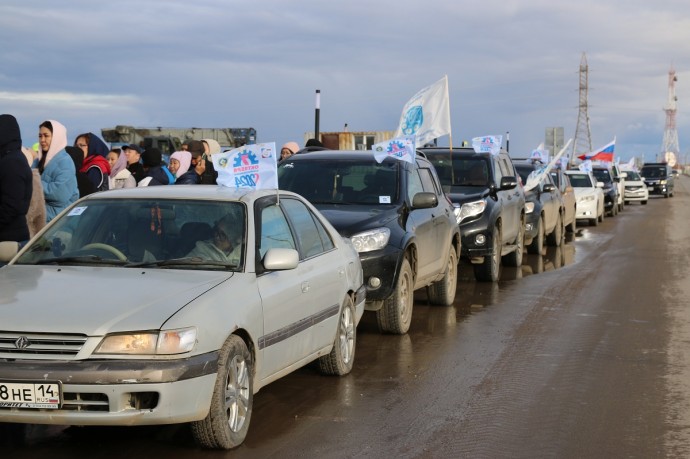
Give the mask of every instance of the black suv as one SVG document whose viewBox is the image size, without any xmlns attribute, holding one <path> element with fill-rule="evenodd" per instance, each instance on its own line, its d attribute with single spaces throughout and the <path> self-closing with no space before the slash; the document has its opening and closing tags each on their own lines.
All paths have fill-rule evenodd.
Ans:
<svg viewBox="0 0 690 459">
<path fill-rule="evenodd" d="M 592 172 L 597 181 L 603 183 L 603 190 L 605 198 L 605 212 L 608 212 L 610 216 L 617 216 L 619 208 L 618 204 L 619 200 L 619 194 L 618 187 L 614 180 L 612 171 L 607 166 L 592 166 Z"/>
<path fill-rule="evenodd" d="M 645 163 L 641 169 L 640 174 L 648 188 L 650 195 L 655 194 L 663 195 L 664 198 L 673 197 L 674 191 L 674 180 L 671 166 L 666 163 Z"/>
<path fill-rule="evenodd" d="M 461 240 L 452 204 L 443 192 L 434 168 L 425 158 L 418 156 L 414 164 L 392 158 L 377 162 L 372 151 L 345 151 L 325 150 L 299 153 L 279 162 L 278 174 L 280 188 L 298 193 L 310 201 L 343 236 L 350 238 L 360 255 L 367 291 L 366 309 L 375 311 L 380 329 L 385 332 L 403 334 L 408 331 L 412 314 L 414 290 L 427 286 L 430 303 L 451 306 L 455 296 Z"/>
<path fill-rule="evenodd" d="M 545 242 L 551 246 L 560 246 L 565 232 L 564 223 L 564 204 L 561 194 L 550 173 L 546 173 L 534 188 L 528 189 L 525 186 L 526 214 L 525 243 L 528 253 L 537 254 L 542 254 Z M 546 166 L 542 162 L 529 159 L 514 161 L 515 168 L 522 179 L 523 187 L 528 184 L 528 178 L 532 172 L 537 172 Z"/>
<path fill-rule="evenodd" d="M 421 149 L 437 170 L 444 190 L 456 206 L 456 212 L 462 236 L 462 256 L 473 264 L 476 280 L 494 282 L 499 278 L 501 260 L 508 266 L 520 266 L 522 262 L 524 243 L 525 217 L 525 196 L 510 157 L 504 152 L 496 155 L 485 153 L 475 153 L 473 149 L 465 148 L 450 149 L 446 148 L 431 147 Z"/>
</svg>

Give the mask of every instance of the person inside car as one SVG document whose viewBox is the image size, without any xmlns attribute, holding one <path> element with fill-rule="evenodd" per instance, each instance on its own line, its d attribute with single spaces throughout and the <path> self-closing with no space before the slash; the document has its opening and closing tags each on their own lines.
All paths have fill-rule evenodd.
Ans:
<svg viewBox="0 0 690 459">
<path fill-rule="evenodd" d="M 212 238 L 207 240 L 197 241 L 194 248 L 186 256 L 190 258 L 199 258 L 206 261 L 219 261 L 239 265 L 240 261 L 241 249 L 242 228 L 240 223 L 232 215 L 226 215 L 216 222 L 213 228 L 213 234 Z"/>
</svg>

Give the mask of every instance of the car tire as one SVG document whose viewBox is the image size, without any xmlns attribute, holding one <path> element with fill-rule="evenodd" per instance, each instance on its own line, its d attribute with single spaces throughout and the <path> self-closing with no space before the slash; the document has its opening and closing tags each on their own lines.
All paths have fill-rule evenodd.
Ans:
<svg viewBox="0 0 690 459">
<path fill-rule="evenodd" d="M 589 220 L 590 227 L 591 226 L 598 226 L 599 222 L 599 217 L 596 218 L 592 219 Z"/>
<path fill-rule="evenodd" d="M 502 257 L 502 261 L 506 266 L 515 267 L 519 267 L 522 265 L 524 248 L 524 232 L 525 224 L 522 218 L 520 222 L 520 227 L 515 242 L 516 247 L 514 251 Z"/>
<path fill-rule="evenodd" d="M 641 202 L 642 205 L 647 205 L 647 200 L 644 200 L 642 201 Z"/>
<path fill-rule="evenodd" d="M 191 423 L 191 429 L 196 442 L 202 447 L 212 449 L 231 449 L 240 445 L 245 439 L 248 430 L 252 412 L 253 398 L 253 372 L 252 357 L 244 341 L 238 335 L 231 335 L 226 341 L 220 351 L 218 362 L 218 371 L 209 412 L 205 419 Z"/>
<path fill-rule="evenodd" d="M 547 237 L 547 245 L 554 247 L 559 247 L 563 240 L 564 230 L 562 217 L 560 213 L 558 214 L 556 225 L 554 229 Z"/>
<path fill-rule="evenodd" d="M 376 312 L 377 320 L 380 330 L 383 332 L 395 334 L 405 334 L 409 329 L 411 321 L 413 305 L 414 283 L 413 273 L 407 258 L 403 258 L 400 271 L 395 289 L 392 295 L 384 301 L 383 307 Z"/>
<path fill-rule="evenodd" d="M 501 248 L 502 246 L 501 232 L 500 227 L 496 226 L 494 229 L 492 240 L 492 255 L 484 257 L 484 261 L 480 264 L 473 265 L 474 269 L 475 279 L 482 282 L 494 282 L 498 281 L 500 274 Z"/>
<path fill-rule="evenodd" d="M 427 294 L 431 304 L 438 305 L 449 306 L 453 304 L 457 286 L 458 261 L 457 254 L 455 247 L 451 243 L 448 259 L 446 271 L 442 279 L 433 283 L 428 287 Z"/>
<path fill-rule="evenodd" d="M 625 205 L 629 205 L 630 203 L 630 201 L 625 201 Z"/>
<path fill-rule="evenodd" d="M 544 240 L 545 238 L 543 217 L 540 217 L 537 224 L 537 233 L 530 245 L 527 246 L 528 253 L 533 254 L 542 254 L 544 246 Z"/>
<path fill-rule="evenodd" d="M 321 373 L 327 375 L 334 375 L 341 376 L 349 373 L 352 369 L 355 355 L 356 343 L 356 335 L 355 314 L 354 305 L 351 297 L 347 295 L 341 308 L 337 331 L 334 340 L 333 348 L 329 354 L 322 356 L 318 359 L 319 367 Z"/>
</svg>

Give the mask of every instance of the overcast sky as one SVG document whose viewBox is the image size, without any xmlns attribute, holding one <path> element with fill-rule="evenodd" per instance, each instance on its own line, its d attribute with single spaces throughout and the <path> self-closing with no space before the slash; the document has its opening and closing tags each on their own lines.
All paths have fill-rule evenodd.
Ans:
<svg viewBox="0 0 690 459">
<path fill-rule="evenodd" d="M 254 127 L 260 142 L 302 141 L 305 132 L 314 130 L 315 89 L 321 89 L 320 131 L 340 131 L 347 122 L 351 131 L 396 130 L 404 103 L 419 90 L 448 75 L 454 146 L 475 136 L 510 133 L 510 155 L 526 156 L 543 140 L 546 127 L 563 126 L 566 140 L 575 135 L 578 111 L 579 64 L 584 52 L 589 64 L 589 113 L 593 148 L 603 146 L 616 137 L 616 154 L 626 161 L 633 155 L 652 161 L 662 148 L 668 90 L 668 72 L 672 64 L 677 72 L 677 126 L 681 156 L 690 152 L 690 3 L 686 0 L 586 0 L 380 1 L 267 0 L 63 1 L 3 0 L 0 8 L 0 111 L 18 118 L 26 146 L 35 142 L 39 123 L 52 118 L 66 125 L 70 143 L 77 134 L 122 124 L 147 127 Z"/>
</svg>

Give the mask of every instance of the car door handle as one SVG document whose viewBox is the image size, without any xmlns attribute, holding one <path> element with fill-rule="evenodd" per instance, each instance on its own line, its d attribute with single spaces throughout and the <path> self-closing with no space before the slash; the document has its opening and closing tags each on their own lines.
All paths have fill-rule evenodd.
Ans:
<svg viewBox="0 0 690 459">
<path fill-rule="evenodd" d="M 309 282 L 305 282 L 307 281 L 303 282 L 302 281 L 301 287 L 302 293 L 306 293 L 310 290 L 310 286 Z"/>
</svg>

